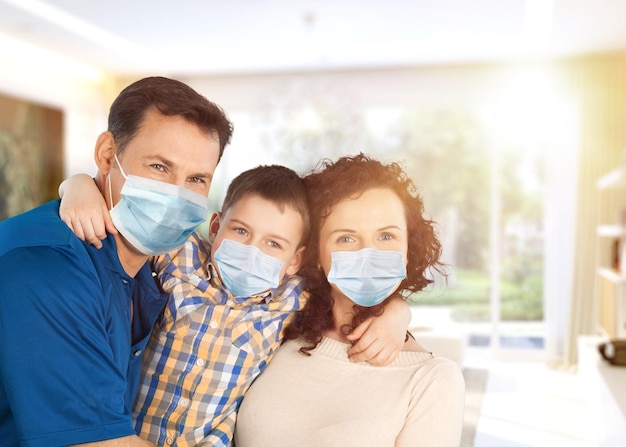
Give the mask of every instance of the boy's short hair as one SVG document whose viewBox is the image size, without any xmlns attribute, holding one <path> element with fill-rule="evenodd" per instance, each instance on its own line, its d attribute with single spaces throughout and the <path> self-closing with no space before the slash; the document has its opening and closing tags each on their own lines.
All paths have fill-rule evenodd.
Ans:
<svg viewBox="0 0 626 447">
<path fill-rule="evenodd" d="M 223 214 L 238 201 L 249 195 L 255 194 L 277 205 L 283 211 L 286 205 L 294 208 L 301 216 L 303 223 L 303 233 L 299 245 L 303 247 L 307 243 L 310 231 L 310 221 L 306 190 L 300 176 L 294 171 L 284 166 L 278 165 L 261 165 L 243 172 L 233 179 L 229 186 L 220 212 Z"/>
</svg>

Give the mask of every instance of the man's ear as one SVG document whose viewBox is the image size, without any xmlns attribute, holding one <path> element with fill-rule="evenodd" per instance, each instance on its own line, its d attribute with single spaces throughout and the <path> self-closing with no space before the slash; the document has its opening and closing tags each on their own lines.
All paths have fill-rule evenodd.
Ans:
<svg viewBox="0 0 626 447">
<path fill-rule="evenodd" d="M 217 234 L 219 230 L 220 226 L 221 213 L 219 212 L 214 212 L 211 217 L 209 221 L 208 239 L 210 243 L 213 243 Z"/>
<path fill-rule="evenodd" d="M 95 149 L 94 158 L 100 174 L 105 177 L 109 174 L 117 149 L 113 135 L 110 131 L 105 131 L 98 136 Z"/>
<path fill-rule="evenodd" d="M 288 275 L 293 275 L 297 273 L 301 266 L 304 260 L 304 252 L 306 248 L 303 246 L 298 249 L 290 261 L 285 272 Z"/>
</svg>

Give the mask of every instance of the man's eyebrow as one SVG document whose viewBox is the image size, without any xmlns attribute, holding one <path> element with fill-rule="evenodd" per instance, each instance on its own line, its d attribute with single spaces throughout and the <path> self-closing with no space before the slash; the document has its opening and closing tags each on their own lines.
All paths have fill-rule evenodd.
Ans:
<svg viewBox="0 0 626 447">
<path fill-rule="evenodd" d="M 145 158 L 149 162 L 157 162 L 167 167 L 172 168 L 175 164 L 170 160 L 161 155 L 150 155 Z M 213 179 L 213 174 L 208 172 L 198 172 L 187 176 L 190 177 L 194 177 L 211 180 Z"/>
</svg>

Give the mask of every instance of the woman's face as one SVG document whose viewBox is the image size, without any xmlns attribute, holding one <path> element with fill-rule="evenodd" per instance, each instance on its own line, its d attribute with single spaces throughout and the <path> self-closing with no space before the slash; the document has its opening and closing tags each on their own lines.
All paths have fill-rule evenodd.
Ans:
<svg viewBox="0 0 626 447">
<path fill-rule="evenodd" d="M 406 265 L 407 259 L 408 238 L 406 217 L 403 204 L 400 199 L 392 190 L 385 188 L 374 188 L 366 191 L 357 198 L 343 200 L 333 207 L 320 230 L 319 249 L 321 266 L 327 276 L 331 266 L 331 253 L 339 251 L 356 251 L 366 248 L 372 248 L 380 250 L 397 251 L 403 253 Z M 336 285 L 331 285 L 335 293 L 340 292 Z"/>
</svg>

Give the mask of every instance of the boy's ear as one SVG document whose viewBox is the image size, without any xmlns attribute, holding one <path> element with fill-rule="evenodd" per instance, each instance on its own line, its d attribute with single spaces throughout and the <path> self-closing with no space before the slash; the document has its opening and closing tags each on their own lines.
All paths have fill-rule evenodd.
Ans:
<svg viewBox="0 0 626 447">
<path fill-rule="evenodd" d="M 105 131 L 98 136 L 95 149 L 94 158 L 100 174 L 104 176 L 108 175 L 117 150 L 113 135 L 110 131 Z"/>
<path fill-rule="evenodd" d="M 304 258 L 304 252 L 306 247 L 303 246 L 298 249 L 290 261 L 285 272 L 288 275 L 293 275 L 297 273 L 301 266 L 303 262 Z"/>
<path fill-rule="evenodd" d="M 214 212 L 211 217 L 209 222 L 208 237 L 209 242 L 212 243 L 214 242 L 215 238 L 220 227 L 220 223 L 221 213 L 219 212 Z"/>
</svg>

